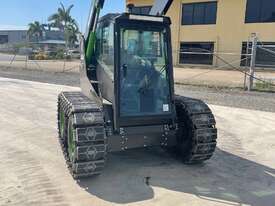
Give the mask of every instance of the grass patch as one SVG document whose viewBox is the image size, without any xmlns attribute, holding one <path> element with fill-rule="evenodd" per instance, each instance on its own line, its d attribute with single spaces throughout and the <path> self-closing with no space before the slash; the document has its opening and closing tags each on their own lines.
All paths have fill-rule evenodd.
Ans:
<svg viewBox="0 0 275 206">
<path fill-rule="evenodd" d="M 262 81 L 257 81 L 255 84 L 255 90 L 264 91 L 273 91 L 275 90 L 274 85 L 272 80 L 265 80 L 264 82 Z"/>
</svg>

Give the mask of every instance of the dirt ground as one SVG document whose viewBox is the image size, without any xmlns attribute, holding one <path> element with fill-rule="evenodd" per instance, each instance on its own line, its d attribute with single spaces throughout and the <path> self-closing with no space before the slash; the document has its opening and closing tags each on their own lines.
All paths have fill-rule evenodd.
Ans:
<svg viewBox="0 0 275 206">
<path fill-rule="evenodd" d="M 56 117 L 56 96 L 62 90 L 78 90 L 78 88 L 4 78 L 0 78 L 1 95 L 0 108 L 1 141 L 0 148 L 0 205 L 8 206 L 12 205 L 25 206 L 33 205 L 62 206 L 81 206 L 130 205 L 145 206 L 156 205 L 161 206 L 172 205 L 181 206 L 186 205 L 190 206 L 235 205 L 274 206 L 275 198 L 275 135 L 275 113 L 210 105 L 216 117 L 219 131 L 218 147 L 214 156 L 211 160 L 200 166 L 186 166 L 172 156 L 159 149 L 136 150 L 109 155 L 107 166 L 103 174 L 94 178 L 85 179 L 77 182 L 72 179 L 67 169 L 57 140 Z"/>
<path fill-rule="evenodd" d="M 190 68 L 176 68 L 174 69 L 175 77 L 175 83 L 196 85 L 218 87 L 238 87 L 243 88 L 244 84 L 245 74 L 235 70 L 220 70 L 210 69 Z M 256 77 L 275 84 L 275 70 L 273 71 L 256 71 L 255 73 L 255 77 Z M 257 82 L 257 80 L 254 81 Z"/>
</svg>

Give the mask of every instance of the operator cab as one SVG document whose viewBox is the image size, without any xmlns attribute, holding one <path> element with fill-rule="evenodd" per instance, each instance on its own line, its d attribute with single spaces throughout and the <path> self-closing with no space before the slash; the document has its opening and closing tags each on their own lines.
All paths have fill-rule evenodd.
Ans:
<svg viewBox="0 0 275 206">
<path fill-rule="evenodd" d="M 97 43 L 96 47 L 97 71 L 97 78 L 104 81 L 105 85 L 99 85 L 102 97 L 112 103 L 115 117 L 120 126 L 132 124 L 135 125 L 155 123 L 155 124 L 166 123 L 171 120 L 174 113 L 174 106 L 172 105 L 173 93 L 173 79 L 170 34 L 170 19 L 166 17 L 135 15 L 126 13 L 124 14 L 109 14 L 101 18 L 97 30 Z"/>
</svg>

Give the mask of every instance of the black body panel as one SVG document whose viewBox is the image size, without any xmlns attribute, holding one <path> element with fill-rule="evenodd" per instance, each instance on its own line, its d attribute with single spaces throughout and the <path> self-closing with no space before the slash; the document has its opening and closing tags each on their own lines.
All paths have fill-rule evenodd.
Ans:
<svg viewBox="0 0 275 206">
<path fill-rule="evenodd" d="M 148 147 L 153 146 L 157 146 L 170 147 L 175 146 L 177 142 L 176 139 L 176 131 L 172 129 L 170 129 L 168 125 L 156 125 L 154 126 L 132 127 L 123 127 L 120 129 L 120 133 L 112 136 L 108 137 L 108 143 L 109 151 L 112 152 L 131 149 L 136 148 Z"/>
</svg>

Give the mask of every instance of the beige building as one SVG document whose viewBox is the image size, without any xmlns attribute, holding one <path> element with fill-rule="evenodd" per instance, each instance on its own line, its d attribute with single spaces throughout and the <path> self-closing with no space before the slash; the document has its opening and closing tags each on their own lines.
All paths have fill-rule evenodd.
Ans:
<svg viewBox="0 0 275 206">
<path fill-rule="evenodd" d="M 273 0 L 182 0 L 174 0 L 167 14 L 172 19 L 172 28 L 173 56 L 175 65 L 198 64 L 203 65 L 220 66 L 224 64 L 220 58 L 239 66 L 241 58 L 246 58 L 240 54 L 247 52 L 247 42 L 251 34 L 255 33 L 259 39 L 259 44 L 267 45 L 267 49 L 275 51 L 275 1 Z M 274 53 L 270 53 L 266 50 L 258 49 L 257 54 L 256 65 L 264 67 L 275 67 L 275 58 Z M 149 12 L 150 8 L 153 4 L 154 0 L 127 0 L 127 4 L 131 3 L 135 5 L 132 12 L 145 14 Z M 216 52 L 219 58 L 211 53 Z"/>
</svg>

